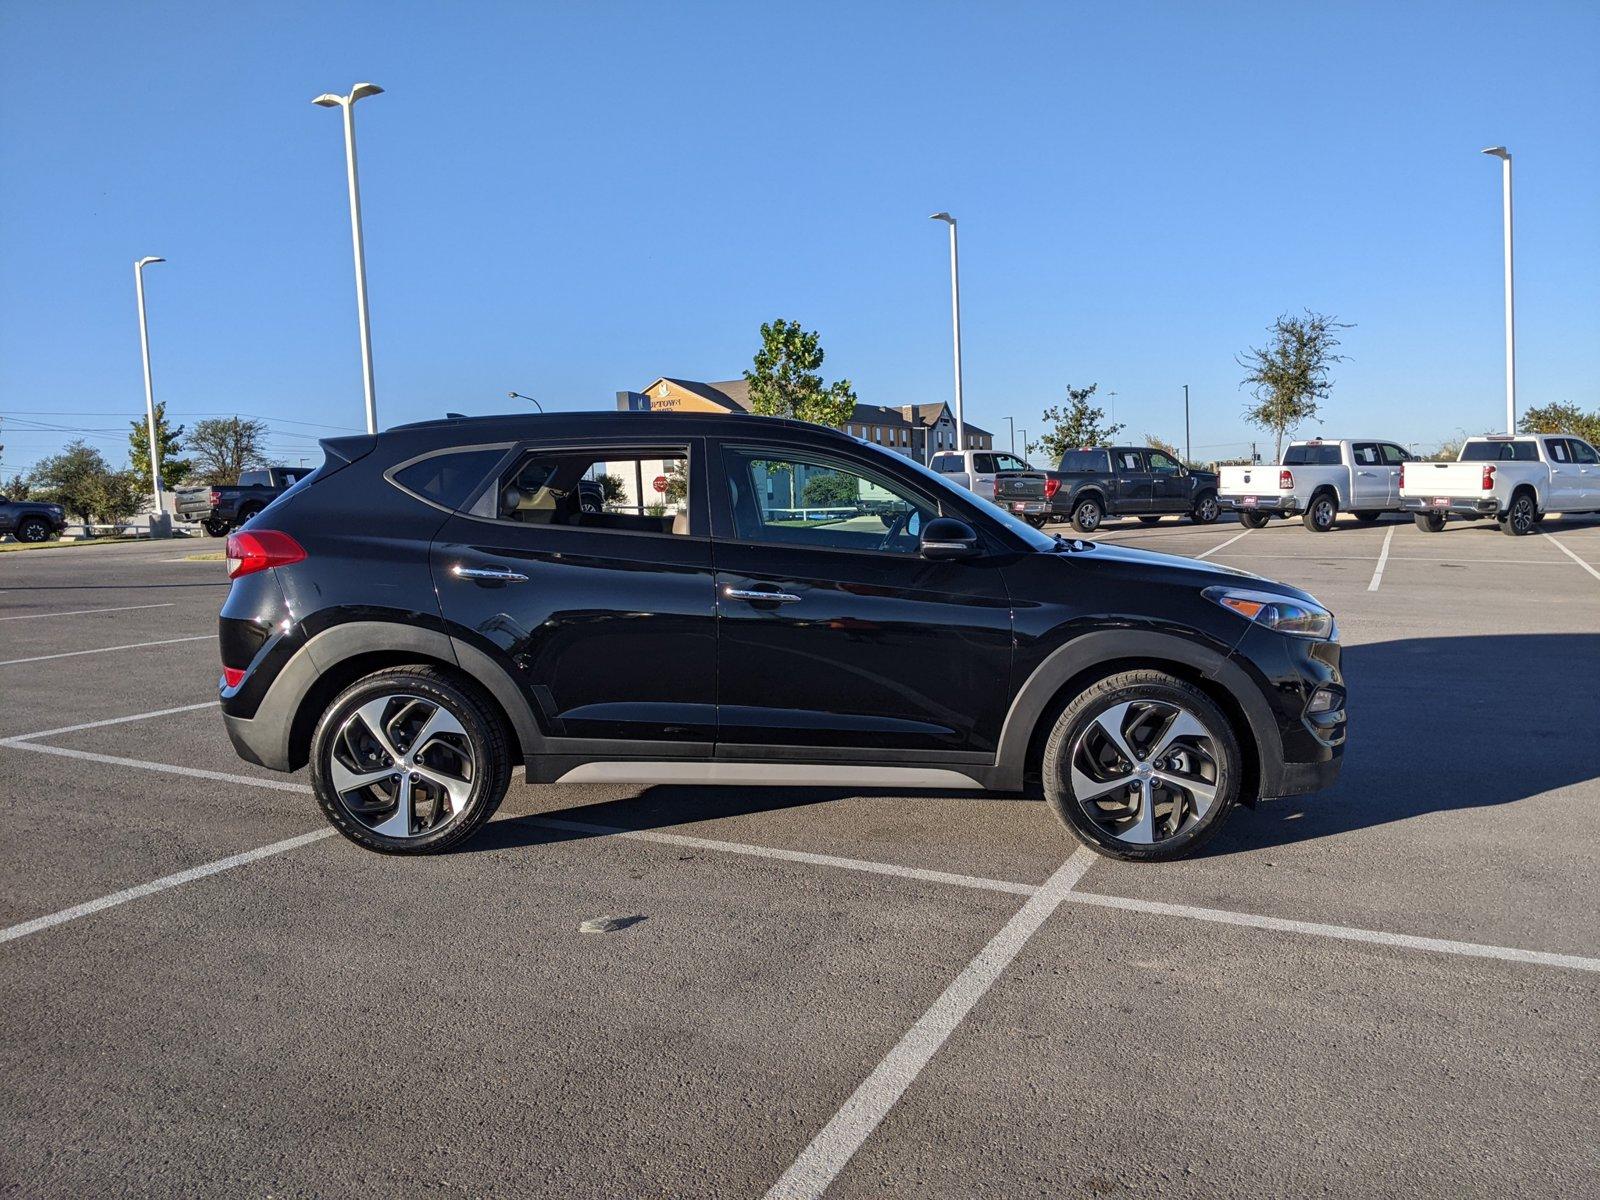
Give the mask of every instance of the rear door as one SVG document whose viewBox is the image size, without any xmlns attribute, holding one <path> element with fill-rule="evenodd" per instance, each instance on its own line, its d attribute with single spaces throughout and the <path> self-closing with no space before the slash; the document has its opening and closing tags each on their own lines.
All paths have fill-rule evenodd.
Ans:
<svg viewBox="0 0 1600 1200">
<path fill-rule="evenodd" d="M 432 567 L 440 604 L 451 633 L 491 655 L 521 687 L 548 737 L 660 744 L 648 750 L 709 756 L 716 731 L 716 615 L 709 519 L 704 499 L 705 443 L 697 437 L 631 442 L 592 438 L 518 445 L 466 509 L 451 516 L 433 540 Z M 579 484 L 597 479 L 606 498 L 600 513 L 583 510 Z"/>
<path fill-rule="evenodd" d="M 753 441 L 722 444 L 711 489 L 717 554 L 719 757 L 773 757 L 772 747 L 787 747 L 789 759 L 842 755 L 880 763 L 952 753 L 972 762 L 993 756 L 1009 698 L 1011 650 L 1010 601 L 995 559 L 929 562 L 918 553 L 921 527 L 941 510 L 939 499 L 861 455 L 842 450 L 811 451 Z M 795 520 L 773 494 L 771 478 L 792 473 L 807 480 L 807 490 L 827 491 L 834 510 L 827 519 Z"/>
<path fill-rule="evenodd" d="M 1143 451 L 1129 448 L 1111 451 L 1115 482 L 1115 506 L 1119 514 L 1150 513 L 1154 502 L 1154 484 Z"/>
<path fill-rule="evenodd" d="M 1349 509 L 1357 511 L 1381 510 L 1389 504 L 1389 473 L 1378 444 L 1374 442 L 1357 442 L 1350 445 L 1350 464 L 1351 486 Z"/>
</svg>

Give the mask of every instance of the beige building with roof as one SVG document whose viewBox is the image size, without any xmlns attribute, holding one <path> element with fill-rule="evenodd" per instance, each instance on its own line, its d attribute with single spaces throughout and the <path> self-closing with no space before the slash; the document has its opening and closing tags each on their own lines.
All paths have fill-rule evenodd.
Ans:
<svg viewBox="0 0 1600 1200">
<path fill-rule="evenodd" d="M 840 429 L 849 435 L 889 448 L 925 464 L 934 452 L 956 448 L 954 416 L 945 402 L 895 406 L 857 404 L 849 420 Z M 617 392 L 618 410 L 720 412 L 750 412 L 749 387 L 744 379 L 708 382 L 659 377 L 641 392 Z M 965 428 L 966 449 L 992 449 L 992 433 L 967 421 Z"/>
</svg>

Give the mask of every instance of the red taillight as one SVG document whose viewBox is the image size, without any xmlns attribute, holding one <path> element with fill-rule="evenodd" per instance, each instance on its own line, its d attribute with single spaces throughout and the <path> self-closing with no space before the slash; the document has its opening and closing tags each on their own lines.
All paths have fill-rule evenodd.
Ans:
<svg viewBox="0 0 1600 1200">
<path fill-rule="evenodd" d="M 998 498 L 1000 494 L 1000 481 L 998 476 L 997 476 L 991 480 L 992 494 L 995 498 Z"/>
<path fill-rule="evenodd" d="M 286 533 L 271 530 L 236 531 L 229 535 L 226 548 L 227 572 L 231 579 L 271 568 L 299 562 L 306 558 L 306 553 L 296 540 Z"/>
<path fill-rule="evenodd" d="M 1046 478 L 1044 482 L 1044 493 L 1046 499 L 1053 499 L 1060 487 L 1060 480 L 1055 478 Z"/>
<path fill-rule="evenodd" d="M 1279 485 L 1280 490 L 1292 490 L 1294 483 L 1291 471 L 1285 469 L 1280 471 L 1279 476 Z"/>
<path fill-rule="evenodd" d="M 214 508 L 219 506 L 221 502 L 221 495 L 220 491 L 214 489 L 209 492 L 209 505 Z"/>
<path fill-rule="evenodd" d="M 1405 465 L 1402 463 L 1400 467 L 1399 476 L 1399 485 L 1402 489 L 1405 485 Z"/>
<path fill-rule="evenodd" d="M 224 666 L 223 671 L 223 683 L 225 687 L 231 689 L 237 687 L 242 681 L 246 673 L 246 669 L 228 667 Z"/>
<path fill-rule="evenodd" d="M 1493 465 L 1485 465 L 1482 470 L 1482 480 L 1481 484 L 1482 490 L 1489 491 L 1493 489 L 1495 468 Z"/>
</svg>

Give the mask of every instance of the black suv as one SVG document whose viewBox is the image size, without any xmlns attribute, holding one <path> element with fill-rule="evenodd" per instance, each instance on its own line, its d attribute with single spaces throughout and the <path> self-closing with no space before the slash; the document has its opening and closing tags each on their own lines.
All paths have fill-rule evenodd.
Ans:
<svg viewBox="0 0 1600 1200">
<path fill-rule="evenodd" d="M 1209 563 L 1046 535 L 900 455 L 809 424 L 744 415 L 586 413 L 442 420 L 324 442 L 325 463 L 228 539 L 232 586 L 220 618 L 224 722 L 241 756 L 277 771 L 307 766 L 324 812 L 345 836 L 376 851 L 437 852 L 470 835 L 492 815 L 519 763 L 530 781 L 1022 789 L 1034 783 L 1080 840 L 1112 857 L 1155 861 L 1189 853 L 1215 832 L 1235 802 L 1316 791 L 1337 777 L 1345 734 L 1345 698 L 1334 618 L 1303 591 Z M 605 504 L 584 503 L 603 480 Z"/>
</svg>

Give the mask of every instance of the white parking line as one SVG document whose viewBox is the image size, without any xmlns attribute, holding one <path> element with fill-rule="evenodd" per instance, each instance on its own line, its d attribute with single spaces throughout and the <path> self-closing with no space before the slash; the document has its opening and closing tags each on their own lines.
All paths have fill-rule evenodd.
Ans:
<svg viewBox="0 0 1600 1200">
<path fill-rule="evenodd" d="M 1097 858 L 1087 848 L 1079 848 L 1040 888 L 972 960 L 870 1074 L 766 1194 L 767 1200 L 792 1200 L 820 1197 L 973 1007 L 980 1000 Z"/>
<path fill-rule="evenodd" d="M 7 660 L 0 660 L 0 666 L 21 664 L 109 652 L 175 644 L 200 640 L 215 640 L 217 634 L 206 634 L 187 637 L 120 645 Z"/>
<path fill-rule="evenodd" d="M 1600 572 L 1552 536 L 1545 533 L 1544 537 L 1585 570 L 1592 576 L 1600 581 Z"/>
<path fill-rule="evenodd" d="M 0 621 L 9 621 L 27 619 L 37 619 L 112 612 L 121 612 L 175 606 L 172 602 L 125 606 L 33 614 L 28 614 L 0 617 Z"/>
<path fill-rule="evenodd" d="M 307 785 L 284 780 L 263 778 L 129 758 L 40 743 L 20 738 L 0 740 L 0 748 L 23 750 L 109 765 L 126 766 L 192 778 L 204 779 L 219 782 L 240 783 L 276 790 L 310 794 L 312 789 Z"/>
<path fill-rule="evenodd" d="M 1374 572 L 1368 588 L 1368 592 L 1375 592 L 1379 589 L 1382 577 L 1389 555 L 1395 527 L 1391 525 L 1385 535 Z"/>
<path fill-rule="evenodd" d="M 138 899 L 297 848 L 333 835 L 334 829 L 323 828 L 198 866 L 114 893 L 0 930 L 0 944 Z"/>
<path fill-rule="evenodd" d="M 1197 559 L 1205 559 L 1242 539 L 1252 531 L 1248 529 L 1228 539 L 1220 544 L 1193 557 Z"/>
<path fill-rule="evenodd" d="M 214 700 L 193 704 L 151 711 L 120 717 L 93 721 L 26 734 L 0 738 L 0 745 L 66 734 L 85 730 L 215 707 L 219 705 L 221 701 Z"/>
<path fill-rule="evenodd" d="M 1062 899 L 1075 903 L 1203 921 L 1448 954 L 1600 972 L 1600 958 L 1562 954 L 1464 942 L 1224 911 L 1191 906 L 1087 893 L 1073 892 Z"/>
</svg>

